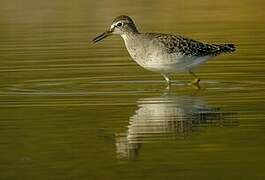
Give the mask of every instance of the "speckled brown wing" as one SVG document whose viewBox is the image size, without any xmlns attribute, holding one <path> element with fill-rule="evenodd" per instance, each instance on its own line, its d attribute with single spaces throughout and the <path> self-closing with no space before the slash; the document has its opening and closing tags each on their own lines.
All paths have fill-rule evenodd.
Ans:
<svg viewBox="0 0 265 180">
<path fill-rule="evenodd" d="M 172 35 L 166 34 L 154 33 L 150 33 L 148 34 L 154 38 L 155 38 L 165 46 L 169 54 L 170 53 L 178 53 L 189 56 L 199 56 L 197 57 L 204 56 L 214 56 L 224 52 L 231 52 L 235 50 L 235 49 L 234 45 L 230 44 L 224 44 L 220 45 L 212 44 L 211 45 L 190 39 L 179 36 Z"/>
</svg>

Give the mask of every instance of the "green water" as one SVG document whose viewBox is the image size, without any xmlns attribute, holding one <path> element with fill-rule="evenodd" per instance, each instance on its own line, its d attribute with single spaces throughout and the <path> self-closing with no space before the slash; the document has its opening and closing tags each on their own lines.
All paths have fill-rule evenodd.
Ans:
<svg viewBox="0 0 265 180">
<path fill-rule="evenodd" d="M 265 106 L 264 100 L 265 80 L 265 23 L 264 2 L 259 0 L 188 1 L 118 1 L 94 1 L 86 0 L 68 1 L 56 0 L 38 1 L 1 0 L 0 5 L 0 172 L 0 180 L 57 179 L 125 180 L 130 179 L 183 179 L 250 180 L 265 179 Z M 164 79 L 158 74 L 146 71 L 133 62 L 126 51 L 121 38 L 117 36 L 110 37 L 100 44 L 92 45 L 91 39 L 108 28 L 113 18 L 122 13 L 133 17 L 140 31 L 161 32 L 184 35 L 195 39 L 212 43 L 235 43 L 238 49 L 235 53 L 218 57 L 194 71 L 202 78 L 200 91 L 189 85 L 191 78 L 189 74 L 176 74 L 170 93 L 166 91 Z"/>
</svg>

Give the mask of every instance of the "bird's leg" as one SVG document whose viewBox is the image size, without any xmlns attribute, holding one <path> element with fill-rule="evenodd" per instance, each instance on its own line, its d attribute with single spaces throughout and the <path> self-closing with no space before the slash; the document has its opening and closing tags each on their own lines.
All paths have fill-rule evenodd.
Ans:
<svg viewBox="0 0 265 180">
<path fill-rule="evenodd" d="M 191 71 L 188 72 L 194 77 L 194 81 L 193 79 L 192 84 L 199 86 L 199 84 L 200 80 L 196 74 Z"/>
<path fill-rule="evenodd" d="M 170 88 L 171 87 L 171 83 L 170 76 L 169 74 L 162 74 L 162 75 L 167 82 L 167 88 Z"/>
</svg>

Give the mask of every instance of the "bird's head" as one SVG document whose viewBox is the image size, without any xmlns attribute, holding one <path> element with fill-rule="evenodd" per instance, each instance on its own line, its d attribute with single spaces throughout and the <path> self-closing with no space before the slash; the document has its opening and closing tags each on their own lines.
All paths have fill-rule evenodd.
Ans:
<svg viewBox="0 0 265 180">
<path fill-rule="evenodd" d="M 121 15 L 121 16 L 116 17 L 113 21 L 110 27 L 110 29 L 93 39 L 94 44 L 95 43 L 98 42 L 107 37 L 113 34 L 118 34 L 120 35 L 132 33 L 138 33 L 137 29 L 133 21 L 130 17 L 125 15 Z"/>
</svg>

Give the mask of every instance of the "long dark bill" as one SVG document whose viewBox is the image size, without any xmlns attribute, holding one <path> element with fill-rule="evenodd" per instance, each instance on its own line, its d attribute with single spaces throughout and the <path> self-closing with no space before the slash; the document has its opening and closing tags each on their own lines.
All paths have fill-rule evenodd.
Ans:
<svg viewBox="0 0 265 180">
<path fill-rule="evenodd" d="M 98 36 L 91 41 L 94 43 L 96 43 L 109 36 L 112 35 L 112 31 L 108 30 L 110 31 L 107 31 Z"/>
</svg>

